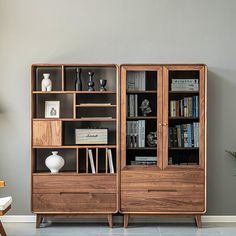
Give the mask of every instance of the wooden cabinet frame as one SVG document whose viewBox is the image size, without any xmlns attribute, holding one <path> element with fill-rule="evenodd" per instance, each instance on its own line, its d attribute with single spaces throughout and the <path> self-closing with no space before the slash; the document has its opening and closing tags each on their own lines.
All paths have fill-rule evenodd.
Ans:
<svg viewBox="0 0 236 236">
<path fill-rule="evenodd" d="M 169 65 L 164 64 L 162 65 L 122 65 L 121 68 L 121 153 L 121 204 L 120 211 L 124 216 L 124 227 L 128 227 L 128 220 L 130 216 L 146 215 L 170 216 L 194 217 L 198 227 L 201 227 L 201 215 L 206 212 L 206 149 L 207 97 L 207 66 L 202 64 L 176 65 L 173 64 Z M 127 166 L 126 163 L 126 107 L 126 71 L 130 70 L 144 71 L 151 70 L 159 70 L 158 79 L 160 78 L 157 98 L 158 110 L 157 114 L 158 120 L 158 160 L 159 162 L 157 167 L 153 166 L 146 167 L 142 166 Z M 199 94 L 199 105 L 200 109 L 199 120 L 200 125 L 199 150 L 199 164 L 196 166 L 168 166 L 168 148 L 169 94 L 169 70 L 178 71 L 199 71 L 199 79 L 200 83 Z M 178 211 L 173 211 L 168 206 L 168 200 L 174 191 L 184 197 L 180 201 L 180 206 Z M 189 199 L 194 192 L 197 185 L 200 192 L 199 198 L 195 198 L 196 202 L 196 208 L 193 204 L 188 211 L 184 203 L 184 198 Z M 188 190 L 182 194 L 180 189 L 176 189 L 167 183 L 166 175 L 173 176 L 173 186 L 175 181 Z M 167 201 L 162 203 L 166 205 L 166 210 L 162 210 L 162 206 L 158 211 L 159 196 L 166 196 Z M 149 204 L 151 199 L 155 199 L 156 203 L 152 202 L 154 210 L 150 211 L 144 209 L 146 203 L 146 209 L 153 209 Z M 144 193 L 143 197 L 137 197 L 139 189 Z M 151 192 L 157 193 L 150 198 L 148 197 Z M 191 180 L 194 182 L 188 182 L 194 174 L 196 177 Z M 135 195 L 132 195 L 132 189 L 135 189 Z M 175 201 L 174 197 L 171 201 Z"/>
<path fill-rule="evenodd" d="M 91 217 L 107 217 L 109 225 L 112 228 L 112 215 L 118 212 L 120 206 L 119 185 L 120 159 L 120 85 L 119 66 L 112 64 L 35 64 L 31 66 L 31 211 L 37 215 L 36 227 L 39 227 L 44 218 L 64 218 L 88 216 Z M 85 145 L 65 144 L 64 129 L 65 122 L 108 122 L 116 132 L 113 135 L 113 142 L 106 145 Z M 80 67 L 87 71 L 91 68 L 91 70 L 109 70 L 113 77 L 107 77 L 107 85 L 108 91 L 99 91 L 99 80 L 96 81 L 97 85 L 96 91 L 90 92 L 83 88 L 83 91 L 73 91 L 72 86 L 68 86 L 68 78 L 65 72 L 76 67 Z M 62 172 L 52 175 L 49 172 L 36 170 L 37 156 L 37 151 L 41 151 L 44 159 L 46 151 L 55 149 L 66 150 L 74 150 L 76 167 L 70 172 Z M 115 116 L 111 119 L 100 117 L 94 114 L 95 119 L 90 117 L 86 118 L 79 117 L 76 109 L 80 108 L 78 104 L 79 96 L 87 96 L 84 101 L 90 96 L 94 97 L 104 96 L 101 102 L 105 102 L 104 97 L 116 103 L 105 107 L 107 109 L 112 109 Z M 58 118 L 44 118 L 43 113 L 43 103 L 48 97 L 51 101 L 54 97 L 63 101 L 70 102 L 70 106 L 63 106 L 62 115 Z M 53 71 L 54 75 L 53 80 L 57 89 L 49 92 L 43 92 L 40 88 L 40 82 L 37 78 L 37 69 L 41 70 L 41 78 L 45 70 Z M 116 173 L 111 175 L 108 171 L 108 148 L 114 151 L 115 157 Z M 88 148 L 95 150 L 94 162 L 96 167 L 96 174 L 89 173 L 89 167 Z M 98 173 L 99 156 L 98 152 L 101 148 L 103 151 L 103 157 L 105 161 L 105 171 L 102 173 Z M 86 169 L 84 172 L 79 170 L 80 150 L 85 150 L 84 154 L 86 159 Z M 52 195 L 57 198 L 58 204 L 54 203 Z M 86 86 L 88 81 L 83 81 Z M 60 184 L 64 181 L 67 185 Z M 66 206 L 67 201 L 70 206 Z M 45 203 L 43 199 L 47 199 Z M 88 102 L 94 103 L 88 100 Z"/>
</svg>

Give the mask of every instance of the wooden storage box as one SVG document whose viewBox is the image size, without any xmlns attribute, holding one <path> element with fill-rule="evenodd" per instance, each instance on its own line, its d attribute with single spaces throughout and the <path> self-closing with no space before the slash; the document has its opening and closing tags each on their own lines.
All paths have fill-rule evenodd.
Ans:
<svg viewBox="0 0 236 236">
<path fill-rule="evenodd" d="M 107 144 L 108 142 L 108 129 L 75 129 L 75 143 L 78 144 Z"/>
</svg>

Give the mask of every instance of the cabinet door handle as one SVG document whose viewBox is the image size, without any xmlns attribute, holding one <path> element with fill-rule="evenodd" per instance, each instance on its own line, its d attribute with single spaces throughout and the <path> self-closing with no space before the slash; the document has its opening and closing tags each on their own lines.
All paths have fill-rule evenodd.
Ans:
<svg viewBox="0 0 236 236">
<path fill-rule="evenodd" d="M 163 126 L 168 126 L 168 123 L 163 123 Z"/>
</svg>

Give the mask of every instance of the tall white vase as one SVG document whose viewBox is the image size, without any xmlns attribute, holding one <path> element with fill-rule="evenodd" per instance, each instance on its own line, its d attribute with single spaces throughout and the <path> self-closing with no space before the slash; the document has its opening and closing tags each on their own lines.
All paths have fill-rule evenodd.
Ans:
<svg viewBox="0 0 236 236">
<path fill-rule="evenodd" d="M 50 75 L 49 73 L 44 73 L 43 76 L 44 77 L 41 83 L 42 91 L 52 91 L 52 82 L 50 78 L 49 79 Z"/>
<path fill-rule="evenodd" d="M 65 162 L 63 158 L 61 156 L 57 155 L 58 153 L 57 151 L 53 151 L 52 154 L 53 155 L 48 156 L 45 161 L 45 165 L 50 169 L 51 173 L 58 173 L 60 169 L 64 166 Z"/>
</svg>

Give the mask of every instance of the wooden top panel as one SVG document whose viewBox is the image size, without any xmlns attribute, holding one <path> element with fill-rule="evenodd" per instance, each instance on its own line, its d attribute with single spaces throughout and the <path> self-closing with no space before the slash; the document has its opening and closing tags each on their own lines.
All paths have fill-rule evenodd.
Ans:
<svg viewBox="0 0 236 236">
<path fill-rule="evenodd" d="M 72 66 L 88 67 L 114 67 L 118 68 L 118 65 L 116 64 L 54 64 L 48 63 L 50 64 L 46 64 L 42 63 L 44 64 L 38 63 L 40 64 L 35 63 L 37 64 L 32 64 L 32 67 L 52 67 L 59 66 L 57 67 L 62 66 L 69 66 L 74 67 Z"/>
</svg>

